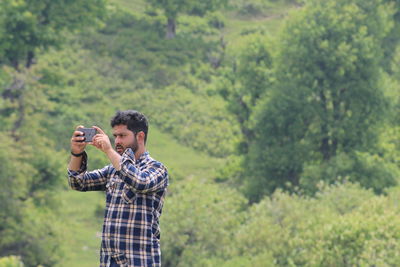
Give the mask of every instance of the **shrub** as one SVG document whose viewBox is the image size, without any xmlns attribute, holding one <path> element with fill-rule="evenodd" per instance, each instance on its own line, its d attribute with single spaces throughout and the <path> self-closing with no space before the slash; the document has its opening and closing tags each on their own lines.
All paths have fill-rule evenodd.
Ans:
<svg viewBox="0 0 400 267">
<path fill-rule="evenodd" d="M 23 267 L 24 265 L 22 261 L 21 262 L 20 257 L 16 256 L 10 256 L 6 257 L 0 258 L 0 267 Z"/>
</svg>

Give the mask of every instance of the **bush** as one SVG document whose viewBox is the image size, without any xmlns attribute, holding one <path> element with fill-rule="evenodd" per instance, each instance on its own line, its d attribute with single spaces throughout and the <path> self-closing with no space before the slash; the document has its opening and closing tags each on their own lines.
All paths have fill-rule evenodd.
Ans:
<svg viewBox="0 0 400 267">
<path fill-rule="evenodd" d="M 300 185 L 308 193 L 316 191 L 318 182 L 323 180 L 327 183 L 334 183 L 338 181 L 348 180 L 355 183 L 357 182 L 362 186 L 368 189 L 373 189 L 375 193 L 383 193 L 386 188 L 396 185 L 398 183 L 399 171 L 396 165 L 375 154 L 375 155 L 364 152 L 357 152 L 353 153 L 341 153 L 334 157 L 328 162 L 306 165 L 300 179 Z"/>
<path fill-rule="evenodd" d="M 6 257 L 0 258 L 0 267 L 23 267 L 24 265 L 20 259 L 20 257 L 16 256 L 10 256 Z"/>
<path fill-rule="evenodd" d="M 188 179 L 175 184 L 171 189 L 167 204 L 164 209 L 161 224 L 162 230 L 163 266 L 220 266 L 219 264 L 214 265 L 215 261 L 222 262 L 227 260 L 226 256 L 231 248 L 231 244 L 235 231 L 243 220 L 243 212 L 245 207 L 246 201 L 243 197 L 234 190 L 218 185 L 210 183 L 206 183 L 193 179 Z"/>
<path fill-rule="evenodd" d="M 266 198 L 258 204 L 254 205 L 248 214 L 246 223 L 237 232 L 235 245 L 236 249 L 235 256 L 241 258 L 255 258 L 269 255 L 277 266 L 398 266 L 400 262 L 400 219 L 397 215 L 400 209 L 393 198 L 397 194 L 393 191 L 389 197 L 379 197 L 359 186 L 348 183 L 324 187 L 314 198 L 277 192 L 270 198 Z M 263 266 L 261 265 L 243 265 L 247 266 Z"/>
</svg>

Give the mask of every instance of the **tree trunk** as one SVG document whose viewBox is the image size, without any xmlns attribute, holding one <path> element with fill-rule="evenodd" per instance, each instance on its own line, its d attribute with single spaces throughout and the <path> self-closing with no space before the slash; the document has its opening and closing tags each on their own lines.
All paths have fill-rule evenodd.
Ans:
<svg viewBox="0 0 400 267">
<path fill-rule="evenodd" d="M 328 161 L 331 157 L 330 151 L 329 138 L 328 124 L 326 121 L 322 121 L 321 124 L 321 137 L 322 135 L 320 146 L 320 152 L 322 153 L 324 161 Z M 320 96 L 322 107 L 324 114 L 326 117 L 328 116 L 327 101 L 326 97 L 323 91 L 321 89 L 320 94 Z"/>
<path fill-rule="evenodd" d="M 13 137 L 14 141 L 18 142 L 20 138 L 18 132 L 24 122 L 25 118 L 24 92 L 26 76 L 16 71 L 13 82 L 10 86 L 5 89 L 1 95 L 2 99 L 9 99 L 11 102 L 16 103 L 15 111 L 16 110 L 18 115 L 14 122 L 13 128 L 11 131 L 11 136 Z"/>
<path fill-rule="evenodd" d="M 13 137 L 14 141 L 18 142 L 20 139 L 20 137 L 18 131 L 22 126 L 24 122 L 25 118 L 25 114 L 24 97 L 22 92 L 21 94 L 17 100 L 18 102 L 18 117 L 15 119 L 14 126 L 11 132 L 11 136 Z"/>
<path fill-rule="evenodd" d="M 166 32 L 166 39 L 171 39 L 175 38 L 176 34 L 176 19 L 172 17 L 168 17 L 167 27 Z"/>
<path fill-rule="evenodd" d="M 26 68 L 28 69 L 30 68 L 32 64 L 34 59 L 34 55 L 33 51 L 29 51 L 27 55 Z"/>
</svg>

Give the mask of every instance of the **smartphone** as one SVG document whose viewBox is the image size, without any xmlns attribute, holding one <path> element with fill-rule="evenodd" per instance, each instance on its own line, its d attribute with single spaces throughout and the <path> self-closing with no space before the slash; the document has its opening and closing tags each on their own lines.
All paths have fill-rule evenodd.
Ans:
<svg viewBox="0 0 400 267">
<path fill-rule="evenodd" d="M 85 140 L 84 138 L 83 142 L 92 142 L 93 138 L 96 134 L 96 129 L 92 128 L 78 128 L 78 131 L 80 131 L 84 133 Z"/>
</svg>

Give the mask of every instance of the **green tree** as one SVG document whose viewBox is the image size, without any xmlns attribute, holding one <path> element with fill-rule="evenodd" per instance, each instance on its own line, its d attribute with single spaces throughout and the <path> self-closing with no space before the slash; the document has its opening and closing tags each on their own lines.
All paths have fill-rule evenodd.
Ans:
<svg viewBox="0 0 400 267">
<path fill-rule="evenodd" d="M 396 52 L 396 48 L 399 46 L 400 40 L 400 1 L 398 0 L 386 0 L 387 3 L 392 7 L 394 11 L 393 16 L 394 20 L 394 24 L 391 30 L 383 42 L 384 53 L 383 68 L 390 73 L 394 72 L 391 64 L 393 61 L 393 56 L 394 58 Z"/>
<path fill-rule="evenodd" d="M 385 108 L 387 103 L 380 87 L 380 64 L 383 53 L 381 47 L 382 41 L 390 29 L 391 22 L 390 11 L 380 0 L 368 1 L 354 0 L 326 1 L 314 0 L 308 2 L 304 9 L 291 17 L 283 33 L 280 43 L 280 52 L 276 64 L 276 83 L 270 97 L 264 99 L 257 107 L 256 124 L 254 128 L 256 135 L 245 164 L 249 166 L 252 176 L 248 181 L 248 192 L 252 200 L 257 200 L 264 194 L 272 192 L 278 187 L 301 186 L 301 177 L 304 167 L 309 164 L 318 165 L 323 162 L 328 162 L 335 158 L 339 152 L 348 153 L 356 151 L 367 152 L 372 150 L 376 144 L 379 124 L 384 117 Z M 392 179 L 386 185 L 395 183 Z M 328 177 L 318 177 L 323 180 Z"/>
<path fill-rule="evenodd" d="M 46 49 L 53 46 L 57 46 L 65 40 L 64 31 L 74 31 L 88 25 L 98 21 L 101 17 L 105 15 L 105 0 L 95 0 L 83 1 L 75 0 L 71 1 L 59 0 L 46 0 L 36 1 L 14 0 L 4 0 L 0 2 L 0 64 L 7 64 L 12 66 L 16 69 L 20 68 L 21 64 L 28 68 L 32 65 L 34 58 L 38 51 Z"/>
<path fill-rule="evenodd" d="M 251 126 L 251 118 L 254 110 L 254 106 L 258 103 L 259 99 L 267 93 L 272 83 L 271 78 L 273 77 L 272 68 L 272 57 L 268 49 L 270 42 L 263 36 L 255 34 L 248 38 L 246 47 L 240 51 L 238 56 L 234 61 L 231 69 L 225 70 L 223 75 L 219 82 L 219 92 L 225 98 L 228 103 L 228 109 L 236 118 L 241 130 L 242 139 L 239 145 L 239 153 L 248 153 L 248 141 L 254 139 L 254 130 Z"/>
<path fill-rule="evenodd" d="M 24 0 L 5 0 L 0 2 L 0 66 L 5 65 L 13 67 L 16 71 L 13 76 L 13 82 L 8 84 L 4 89 L 1 94 L 4 99 L 9 99 L 17 104 L 14 107 L 19 115 L 15 120 L 13 132 L 16 132 L 24 121 L 23 91 L 25 90 L 25 79 L 22 77 L 27 77 L 25 69 L 29 69 L 33 63 L 37 53 L 45 51 L 51 47 L 56 47 L 65 42 L 66 37 L 65 33 L 79 30 L 88 25 L 98 21 L 105 15 L 105 0 L 97 0 L 83 1 L 75 0 L 71 1 L 57 0 L 26 1 Z M 19 138 L 15 135 L 13 135 L 16 140 Z"/>
<path fill-rule="evenodd" d="M 176 35 L 176 27 L 178 15 L 181 13 L 187 13 L 195 15 L 202 16 L 209 11 L 213 11 L 223 6 L 227 3 L 227 0 L 206 0 L 202 1 L 190 0 L 147 0 L 153 7 L 163 9 L 164 13 L 167 18 L 166 31 L 166 39 L 173 39 Z"/>
<path fill-rule="evenodd" d="M 18 77 L 26 83 L 17 104 L 9 99 L 1 99 L 0 125 L 0 137 L 2 141 L 0 147 L 0 181 L 3 185 L 0 191 L 0 256 L 20 255 L 27 266 L 37 266 L 41 264 L 45 266 L 52 266 L 58 261 L 61 253 L 57 219 L 55 215 L 57 211 L 57 203 L 54 192 L 58 190 L 61 183 L 59 179 L 64 171 L 62 164 L 64 156 L 54 150 L 48 131 L 42 127 L 44 121 L 48 121 L 49 117 L 43 111 L 52 106 L 49 102 L 47 96 L 43 94 L 42 88 L 33 77 L 26 77 L 24 73 L 18 73 Z M 14 76 L 16 71 L 8 67 L 9 77 Z M 4 77 L 4 84 L 13 81 Z M 18 131 L 14 129 L 18 122 Z M 17 120 L 23 119 L 22 124 Z"/>
</svg>

